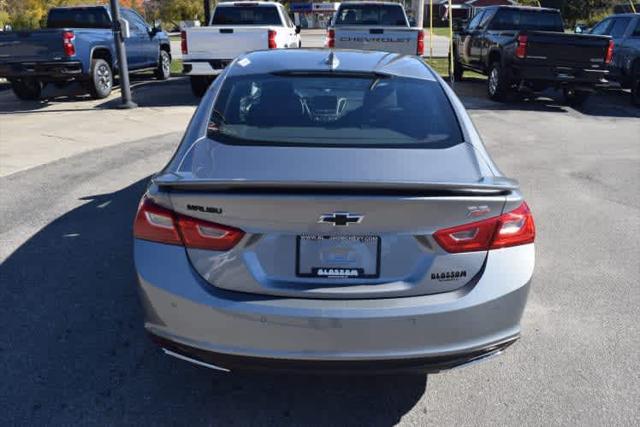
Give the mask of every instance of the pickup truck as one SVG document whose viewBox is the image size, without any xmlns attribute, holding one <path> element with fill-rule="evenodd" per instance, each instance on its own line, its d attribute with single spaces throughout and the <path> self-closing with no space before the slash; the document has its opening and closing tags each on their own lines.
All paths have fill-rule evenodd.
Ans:
<svg viewBox="0 0 640 427">
<path fill-rule="evenodd" d="M 79 81 L 95 99 L 101 99 L 109 95 L 113 87 L 114 75 L 118 73 L 118 64 L 113 34 L 110 10 L 104 6 L 87 7 L 66 7 L 50 9 L 45 30 L 0 32 L 0 76 L 8 79 L 16 96 L 24 100 L 35 100 L 40 98 L 45 84 L 52 83 L 62 87 L 73 81 Z M 171 55 L 169 37 L 158 28 L 149 26 L 135 10 L 122 8 L 120 12 L 129 25 L 130 37 L 125 39 L 128 65 L 131 71 L 154 70 L 157 79 L 169 79 L 170 73 Z"/>
<path fill-rule="evenodd" d="M 422 56 L 424 52 L 424 34 L 421 28 L 412 28 L 402 5 L 398 3 L 378 2 L 346 2 L 341 4 L 333 17 L 327 30 L 325 46 L 329 48 L 340 48 L 383 51 L 389 52 Z"/>
<path fill-rule="evenodd" d="M 472 70 L 489 76 L 487 86 L 488 96 L 495 101 L 503 101 L 511 91 L 534 93 L 551 87 L 562 89 L 567 103 L 577 106 L 583 103 L 594 90 L 609 85 L 607 65 L 612 61 L 613 43 L 609 36 L 583 35 L 564 33 L 563 21 L 559 11 L 555 9 L 509 6 L 485 7 L 463 28 L 455 32 L 453 47 L 454 63 L 453 71 L 454 79 L 461 80 L 465 70 Z"/>
<path fill-rule="evenodd" d="M 219 3 L 215 8 L 208 26 L 189 28 L 181 32 L 181 45 L 183 57 L 183 74 L 190 76 L 191 86 L 194 95 L 201 97 L 206 91 L 213 79 L 234 59 L 241 54 L 255 50 L 285 48 L 301 48 L 300 27 L 293 24 L 282 4 L 273 2 L 242 2 Z"/>
<path fill-rule="evenodd" d="M 609 16 L 594 26 L 588 33 L 590 34 L 611 36 L 615 45 L 613 59 L 609 67 L 612 79 L 618 81 L 622 87 L 631 89 L 631 100 L 636 106 L 640 106 L 640 13 L 630 13 Z"/>
</svg>

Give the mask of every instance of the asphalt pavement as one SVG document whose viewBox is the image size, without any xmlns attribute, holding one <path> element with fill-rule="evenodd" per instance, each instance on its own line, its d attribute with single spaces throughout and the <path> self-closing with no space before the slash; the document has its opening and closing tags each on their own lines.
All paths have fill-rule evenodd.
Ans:
<svg viewBox="0 0 640 427">
<path fill-rule="evenodd" d="M 41 103 L 20 103 L 8 91 L 0 92 L 0 167 L 7 157 L 20 164 L 18 153 L 40 147 L 39 159 L 0 177 L 0 370 L 0 419 L 3 425 L 170 425 L 638 425 L 640 421 L 639 259 L 640 255 L 640 111 L 629 106 L 628 100 L 616 92 L 594 97 L 579 111 L 550 98 L 499 104 L 486 100 L 482 80 L 455 85 L 480 131 L 493 158 L 507 175 L 518 178 L 536 219 L 538 233 L 536 270 L 529 301 L 523 318 L 523 338 L 500 357 L 486 363 L 436 375 L 355 377 L 222 374 L 163 356 L 145 337 L 132 262 L 131 228 L 136 205 L 150 175 L 163 166 L 176 147 L 196 102 L 185 79 L 174 79 L 166 83 L 140 84 L 133 92 L 143 108 L 125 112 L 106 110 L 117 98 L 98 103 L 53 95 Z M 52 145 L 69 144 L 67 151 L 46 150 L 47 134 Z"/>
</svg>

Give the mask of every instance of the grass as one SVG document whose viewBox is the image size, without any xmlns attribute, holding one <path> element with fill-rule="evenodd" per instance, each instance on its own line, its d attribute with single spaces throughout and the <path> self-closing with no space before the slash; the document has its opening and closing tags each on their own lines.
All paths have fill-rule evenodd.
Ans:
<svg viewBox="0 0 640 427">
<path fill-rule="evenodd" d="M 430 59 L 428 58 L 424 58 L 427 63 L 439 74 L 445 79 L 449 77 L 449 58 L 434 58 Z M 466 70 L 464 73 L 464 78 L 474 78 L 485 79 L 486 77 L 478 73 L 471 71 Z"/>
<path fill-rule="evenodd" d="M 450 33 L 449 32 L 449 27 L 433 27 L 433 31 L 432 33 L 437 36 L 441 36 L 449 38 Z M 429 28 L 428 25 L 425 29 L 425 33 L 429 31 Z"/>
<path fill-rule="evenodd" d="M 182 60 L 178 59 L 173 59 L 171 65 L 171 74 L 172 76 L 181 75 L 182 73 L 183 66 L 182 65 Z"/>
</svg>

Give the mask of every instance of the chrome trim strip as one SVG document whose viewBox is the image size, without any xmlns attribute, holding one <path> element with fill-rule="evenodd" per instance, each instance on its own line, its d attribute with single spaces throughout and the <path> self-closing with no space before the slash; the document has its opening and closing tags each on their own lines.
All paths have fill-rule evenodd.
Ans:
<svg viewBox="0 0 640 427">
<path fill-rule="evenodd" d="M 228 369 L 207 363 L 194 359 L 188 357 L 174 352 L 165 348 L 161 348 L 166 355 L 174 357 L 181 360 L 189 362 L 196 365 L 205 367 L 224 372 L 228 373 L 232 372 Z"/>
</svg>

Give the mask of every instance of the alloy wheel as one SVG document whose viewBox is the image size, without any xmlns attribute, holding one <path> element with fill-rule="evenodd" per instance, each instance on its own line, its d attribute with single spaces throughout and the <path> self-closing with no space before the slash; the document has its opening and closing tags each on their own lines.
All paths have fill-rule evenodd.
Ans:
<svg viewBox="0 0 640 427">
<path fill-rule="evenodd" d="M 498 85 L 499 78 L 499 74 L 497 68 L 493 68 L 490 73 L 489 80 L 489 91 L 492 95 L 496 93 Z"/>
<path fill-rule="evenodd" d="M 111 72 L 108 66 L 104 64 L 100 64 L 96 71 L 97 84 L 102 91 L 108 91 L 111 87 L 112 83 L 112 79 Z"/>
</svg>

